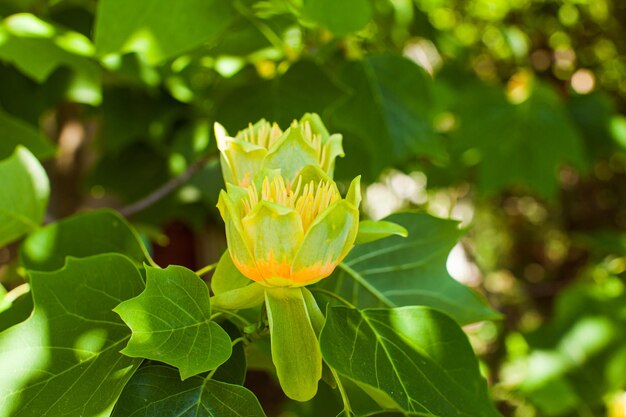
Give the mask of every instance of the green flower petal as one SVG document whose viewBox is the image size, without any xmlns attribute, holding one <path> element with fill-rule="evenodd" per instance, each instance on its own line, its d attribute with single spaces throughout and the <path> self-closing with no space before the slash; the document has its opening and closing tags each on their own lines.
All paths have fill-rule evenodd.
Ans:
<svg viewBox="0 0 626 417">
<path fill-rule="evenodd" d="M 358 208 L 362 199 L 360 186 L 360 182 L 361 176 L 355 177 L 351 183 L 348 190 L 345 200 L 353 204 L 354 207 Z"/>
<path fill-rule="evenodd" d="M 323 158 L 322 169 L 329 174 L 328 175 L 332 177 L 334 172 L 335 161 L 338 156 L 344 157 L 345 155 L 342 144 L 342 135 L 338 134 L 332 134 L 327 141 L 324 146 L 323 151 Z"/>
<path fill-rule="evenodd" d="M 221 154 L 220 158 L 223 175 L 226 183 L 241 184 L 250 182 L 261 169 L 263 165 L 263 161 L 267 153 L 266 149 L 258 145 L 247 142 L 241 139 L 229 137 L 223 127 L 219 123 L 215 123 L 215 132 L 217 144 Z"/>
<path fill-rule="evenodd" d="M 306 113 L 300 120 L 299 124 L 304 124 L 306 121 L 310 124 L 312 132 L 321 136 L 323 144 L 329 137 L 329 133 L 319 115 L 315 113 Z"/>
<path fill-rule="evenodd" d="M 281 169 L 281 173 L 284 178 L 291 181 L 302 168 L 307 165 L 318 165 L 318 157 L 315 150 L 304 137 L 300 126 L 289 128 L 277 142 L 272 147 L 266 157 L 265 162 L 265 167 L 276 169 Z"/>
<path fill-rule="evenodd" d="M 252 244 L 253 252 L 259 270 L 265 279 L 274 277 L 289 278 L 291 263 L 302 241 L 304 233 L 300 217 L 293 209 L 262 200 L 242 221 L 243 229 L 247 237 Z"/>
<path fill-rule="evenodd" d="M 354 244 L 358 229 L 359 213 L 355 206 L 346 200 L 341 200 L 327 208 L 314 222 L 303 239 L 301 247 L 294 259 L 292 267 L 292 278 L 297 281 L 301 281 L 309 284 L 329 275 L 337 264 L 345 257 Z"/>
<path fill-rule="evenodd" d="M 316 164 L 312 165 L 307 165 L 298 173 L 296 177 L 302 177 L 302 185 L 306 184 L 312 181 L 316 184 L 323 180 L 334 184 L 334 182 L 330 176 L 325 172 Z"/>
<path fill-rule="evenodd" d="M 260 281 L 262 277 L 258 269 L 250 247 L 243 233 L 241 222 L 239 216 L 240 212 L 233 201 L 223 189 L 220 193 L 217 206 L 224 221 L 229 252 L 233 262 L 238 267 L 239 271 L 249 278 L 256 281 Z"/>
</svg>

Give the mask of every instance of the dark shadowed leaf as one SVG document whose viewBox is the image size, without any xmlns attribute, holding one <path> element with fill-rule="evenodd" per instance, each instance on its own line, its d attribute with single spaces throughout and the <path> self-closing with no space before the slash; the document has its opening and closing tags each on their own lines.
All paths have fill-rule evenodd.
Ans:
<svg viewBox="0 0 626 417">
<path fill-rule="evenodd" d="M 0 139 L 0 160 L 9 156 L 14 152 L 16 145 L 21 145 L 27 148 L 36 158 L 43 159 L 53 156 L 55 152 L 55 148 L 50 141 L 41 134 L 36 127 L 29 124 L 9 114 L 4 112 L 0 108 Z"/>
<path fill-rule="evenodd" d="M 21 249 L 21 262 L 27 269 L 48 271 L 55 270 L 63 266 L 66 257 L 70 256 L 79 258 L 104 253 L 109 253 L 113 252 L 122 254 L 141 265 L 147 258 L 147 254 L 136 231 L 114 210 L 103 209 L 71 216 L 56 223 L 48 225 L 29 236 L 24 242 Z"/>
<path fill-rule="evenodd" d="M 369 178 L 375 178 L 384 167 L 419 156 L 442 157 L 443 149 L 432 126 L 432 108 L 434 104 L 431 79 L 425 71 L 414 63 L 400 56 L 392 55 L 372 55 L 361 61 L 350 63 L 343 69 L 341 81 L 352 90 L 352 94 L 337 105 L 332 114 L 332 122 L 337 131 L 345 134 L 344 146 L 347 156 L 357 165 L 350 172 L 352 176 L 362 173 Z M 367 160 L 367 171 L 363 159 Z"/>
<path fill-rule="evenodd" d="M 161 365 L 149 365 L 140 369 L 128 383 L 123 392 L 112 416 L 117 417 L 170 417 L 174 416 L 187 417 L 264 417 L 265 414 L 254 394 L 244 387 L 217 381 L 200 376 L 194 376 L 184 381 L 180 380 L 178 373 L 175 369 Z"/>
<path fill-rule="evenodd" d="M 275 121 L 286 129 L 293 120 L 301 118 L 305 112 L 315 112 L 321 114 L 344 93 L 319 66 L 310 61 L 301 61 L 296 63 L 284 74 L 271 80 L 257 80 L 249 84 L 244 85 L 228 94 L 218 107 L 217 120 L 226 127 L 231 135 L 246 127 L 250 122 L 265 118 L 270 121 Z"/>
<path fill-rule="evenodd" d="M 455 145 L 465 150 L 476 149 L 481 157 L 478 167 L 478 185 L 485 193 L 493 193 L 512 185 L 524 185 L 546 198 L 554 197 L 558 187 L 557 169 L 567 162 L 579 168 L 585 168 L 586 160 L 582 140 L 576 128 L 563 108 L 557 95 L 549 86 L 537 84 L 531 91 L 528 99 L 519 104 L 512 104 L 506 98 L 503 92 L 483 86 L 470 89 L 463 94 L 459 94 L 459 128 L 453 136 Z"/>
</svg>

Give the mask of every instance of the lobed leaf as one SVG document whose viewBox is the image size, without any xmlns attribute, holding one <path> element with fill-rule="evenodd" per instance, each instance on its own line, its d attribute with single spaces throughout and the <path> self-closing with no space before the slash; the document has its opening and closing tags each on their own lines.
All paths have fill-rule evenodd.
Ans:
<svg viewBox="0 0 626 417">
<path fill-rule="evenodd" d="M 182 379 L 207 371 L 215 369 L 229 358 L 232 352 L 231 340 L 226 332 L 216 323 L 211 320 L 210 304 L 208 287 L 195 273 L 183 267 L 172 265 L 165 269 L 146 267 L 146 288 L 141 294 L 120 304 L 114 309 L 132 330 L 132 335 L 127 345 L 122 351 L 127 356 L 157 360 L 179 368 Z"/>
<path fill-rule="evenodd" d="M 170 417 L 174 416 L 183 417 L 266 417 L 255 395 L 244 387 L 214 380 L 201 376 L 194 376 L 182 382 L 174 369 L 161 365 L 149 365 L 142 368 L 137 372 L 126 386 L 111 417 Z"/>
<path fill-rule="evenodd" d="M 118 352 L 130 336 L 130 331 L 112 310 L 119 302 L 137 295 L 143 286 L 142 278 L 133 263 L 120 254 L 106 254 L 82 259 L 69 258 L 63 269 L 53 272 L 30 272 L 34 310 L 27 320 L 0 333 L 0 417 L 37 417 L 46 416 L 65 417 L 84 416 L 105 417 L 109 415 L 117 398 L 142 360 L 124 356 Z"/>
<path fill-rule="evenodd" d="M 426 307 L 407 307 L 392 309 L 373 309 L 359 310 L 342 307 L 333 307 L 328 310 L 326 324 L 320 336 L 320 343 L 324 360 L 340 373 L 358 382 L 382 391 L 403 411 L 411 413 L 422 413 L 429 416 L 495 417 L 500 416 L 490 400 L 486 383 L 480 374 L 477 361 L 465 334 L 453 320 L 441 313 Z"/>
<path fill-rule="evenodd" d="M 439 219 L 424 213 L 401 213 L 390 216 L 386 219 L 404 227 L 408 232 L 408 237 L 393 236 L 381 241 L 377 241 L 360 245 L 354 248 L 340 265 L 334 275 L 322 281 L 322 286 L 338 293 L 360 308 L 373 307 L 395 307 L 415 305 L 423 305 L 435 308 L 448 314 L 461 324 L 465 324 L 483 320 L 499 318 L 499 314 L 490 309 L 473 291 L 453 279 L 446 270 L 446 262 L 449 252 L 463 233 L 454 221 Z"/>
</svg>

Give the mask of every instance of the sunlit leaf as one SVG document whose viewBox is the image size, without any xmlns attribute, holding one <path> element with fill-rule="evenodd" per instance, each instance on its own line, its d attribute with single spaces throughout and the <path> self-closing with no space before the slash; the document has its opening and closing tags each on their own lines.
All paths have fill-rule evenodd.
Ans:
<svg viewBox="0 0 626 417">
<path fill-rule="evenodd" d="M 45 171 L 33 154 L 24 147 L 19 146 L 10 158 L 0 161 L 0 177 L 3 181 L 0 187 L 0 248 L 27 233 L 35 231 L 43 221 L 49 198 L 49 182 Z"/>
<path fill-rule="evenodd" d="M 99 2 L 95 27 L 95 42 L 97 51 L 100 56 L 112 53 L 136 52 L 143 56 L 150 64 L 156 64 L 164 60 L 217 39 L 228 27 L 236 14 L 230 2 L 224 2 L 217 0 L 190 0 L 173 2 L 166 0 L 149 0 L 141 2 L 130 2 L 123 0 L 104 0 Z"/>
<path fill-rule="evenodd" d="M 423 307 L 407 307 L 392 309 L 368 309 L 361 311 L 343 307 L 333 307 L 328 310 L 327 321 L 320 338 L 322 353 L 326 362 L 340 373 L 354 380 L 382 390 L 395 402 L 400 410 L 435 416 L 493 417 L 499 416 L 489 397 L 486 383 L 480 374 L 477 361 L 466 336 L 454 321 L 439 312 Z"/>
<path fill-rule="evenodd" d="M 132 337 L 122 352 L 129 356 L 156 360 L 170 364 L 179 368 L 182 379 L 216 368 L 227 360 L 232 352 L 231 341 L 227 333 L 217 324 L 211 320 L 208 286 L 194 273 L 184 267 L 172 265 L 165 269 L 146 267 L 146 289 L 137 297 L 123 302 L 114 309 L 133 331 Z"/>
<path fill-rule="evenodd" d="M 32 317 L 0 334 L 0 417 L 80 416 L 108 416 L 117 398 L 141 360 L 127 357 L 118 352 L 130 336 L 130 331 L 112 310 L 121 301 L 137 295 L 143 287 L 142 279 L 136 267 L 125 257 L 113 253 L 81 259 L 69 259 L 64 269 L 53 272 L 31 272 L 30 279 L 35 307 Z"/>
<path fill-rule="evenodd" d="M 369 0 L 346 0 L 342 1 L 326 0 L 304 0 L 304 16 L 314 21 L 327 28 L 334 33 L 338 35 L 344 35 L 362 28 L 369 22 L 372 17 L 372 12 Z"/>
<path fill-rule="evenodd" d="M 97 63 L 89 58 L 93 53 L 93 47 L 88 39 L 80 34 L 42 20 L 31 14 L 24 13 L 10 16 L 4 20 L 0 26 L 0 36 L 3 40 L 0 44 L 0 58 L 12 63 L 21 71 L 38 82 L 44 82 L 57 68 L 66 67 L 71 69 L 72 75 L 66 88 L 68 98 L 74 101 L 88 104 L 97 105 L 101 103 L 101 71 Z"/>
<path fill-rule="evenodd" d="M 33 302 L 29 284 L 22 284 L 0 298 L 0 331 L 3 331 L 14 325 L 26 320 L 31 314 L 33 307 Z"/>
<path fill-rule="evenodd" d="M 408 237 L 393 236 L 386 239 L 357 246 L 349 254 L 333 275 L 320 283 L 324 287 L 338 292 L 352 303 L 361 308 L 370 307 L 394 307 L 416 305 L 425 305 L 441 310 L 462 324 L 499 317 L 473 291 L 451 278 L 446 269 L 446 262 L 449 252 L 463 233 L 454 221 L 439 219 L 423 213 L 402 213 L 389 216 L 388 220 L 405 227 L 408 232 Z"/>
</svg>

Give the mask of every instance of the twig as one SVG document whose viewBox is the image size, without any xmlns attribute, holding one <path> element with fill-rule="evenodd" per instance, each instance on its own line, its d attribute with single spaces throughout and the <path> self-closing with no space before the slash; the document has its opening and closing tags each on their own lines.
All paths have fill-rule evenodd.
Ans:
<svg viewBox="0 0 626 417">
<path fill-rule="evenodd" d="M 158 202 L 189 180 L 199 171 L 200 171 L 211 158 L 214 154 L 210 153 L 188 166 L 186 170 L 177 176 L 169 180 L 160 187 L 141 199 L 129 205 L 118 210 L 121 215 L 127 218 L 132 216 Z"/>
</svg>

